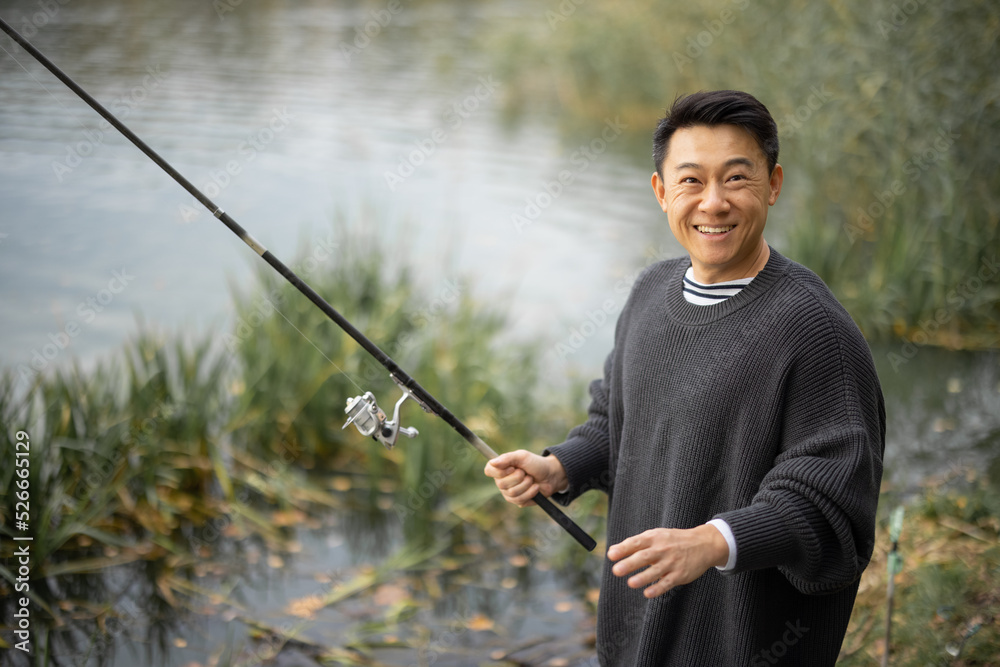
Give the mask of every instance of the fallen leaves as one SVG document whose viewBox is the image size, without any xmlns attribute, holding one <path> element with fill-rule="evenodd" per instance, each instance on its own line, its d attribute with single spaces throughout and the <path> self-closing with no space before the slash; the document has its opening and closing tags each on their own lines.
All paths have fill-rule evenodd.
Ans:
<svg viewBox="0 0 1000 667">
<path fill-rule="evenodd" d="M 297 525 L 304 522 L 307 518 L 305 513 L 298 509 L 291 509 L 287 510 L 279 510 L 271 513 L 271 520 L 274 527 L 288 527 Z"/>
<path fill-rule="evenodd" d="M 530 563 L 529 559 L 525 555 L 521 554 L 515 554 L 508 558 L 509 564 L 514 567 L 525 567 Z"/>
<path fill-rule="evenodd" d="M 331 481 L 331 487 L 337 491 L 344 492 L 351 490 L 353 486 L 353 482 L 351 478 L 346 476 L 336 476 Z"/>
<path fill-rule="evenodd" d="M 491 630 L 494 626 L 494 621 L 491 619 L 480 613 L 473 616 L 468 620 L 466 622 L 467 629 L 474 631 L 484 631 Z"/>
<path fill-rule="evenodd" d="M 373 598 L 374 603 L 379 606 L 389 606 L 409 600 L 411 596 L 409 592 L 403 587 L 393 584 L 383 584 L 375 590 Z"/>
<path fill-rule="evenodd" d="M 286 606 L 284 611 L 290 615 L 305 619 L 313 619 L 316 613 L 325 606 L 322 596 L 318 595 L 312 595 L 290 601 Z"/>
</svg>

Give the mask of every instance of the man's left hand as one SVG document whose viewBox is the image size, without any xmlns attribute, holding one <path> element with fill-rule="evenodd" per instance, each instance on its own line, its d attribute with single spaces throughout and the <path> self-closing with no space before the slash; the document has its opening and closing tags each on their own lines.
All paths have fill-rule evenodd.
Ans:
<svg viewBox="0 0 1000 667">
<path fill-rule="evenodd" d="M 722 534 L 713 525 L 704 525 L 691 529 L 674 529 L 658 528 L 645 531 L 610 547 L 607 553 L 609 560 L 618 561 L 611 570 L 617 576 L 621 577 L 646 567 L 642 571 L 628 579 L 628 585 L 632 588 L 645 587 L 644 594 L 646 598 L 656 597 L 675 587 L 695 580 L 713 566 L 724 566 L 728 560 L 729 548 Z"/>
</svg>

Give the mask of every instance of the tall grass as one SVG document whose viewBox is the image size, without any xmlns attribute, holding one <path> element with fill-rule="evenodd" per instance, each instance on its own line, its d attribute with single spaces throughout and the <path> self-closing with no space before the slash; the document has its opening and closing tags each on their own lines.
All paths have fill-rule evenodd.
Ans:
<svg viewBox="0 0 1000 667">
<path fill-rule="evenodd" d="M 357 520 L 361 544 L 386 531 L 402 535 L 412 548 L 449 541 L 515 542 L 492 533 L 512 515 L 481 472 L 485 461 L 443 422 L 407 402 L 402 423 L 420 429 L 416 440 L 402 439 L 392 452 L 352 430 L 342 431 L 345 399 L 370 389 L 388 411 L 400 393 L 387 374 L 298 292 L 264 269 L 248 292 L 233 294 L 237 318 L 232 328 L 189 341 L 185 335 L 167 336 L 143 327 L 119 352 L 89 372 L 74 364 L 21 387 L 13 371 L 0 374 L 0 418 L 31 433 L 32 599 L 44 613 L 36 617 L 40 627 L 51 628 L 52 655 L 92 654 L 99 660 L 114 646 L 101 631 L 108 619 L 129 620 L 116 605 L 124 593 L 109 582 L 120 579 L 141 581 L 142 617 L 159 620 L 168 610 L 191 604 L 196 574 L 219 563 L 226 576 L 253 576 L 240 554 L 247 539 L 274 551 L 284 549 L 294 517 L 317 516 L 332 509 Z M 499 343 L 505 318 L 474 303 L 468 285 L 453 284 L 446 292 L 420 291 L 406 269 L 386 274 L 377 254 L 369 251 L 374 238 L 342 236 L 336 257 L 309 279 L 312 285 L 388 351 L 418 381 L 498 450 L 559 441 L 573 420 L 571 411 L 538 401 L 538 349 Z M 15 427 L 0 432 L 0 489 L 12 489 Z M 13 604 L 14 573 L 0 566 L 0 610 Z M 11 536 L 13 502 L 0 501 L 0 533 Z M 12 541 L 2 540 L 0 561 L 11 556 Z"/>
<path fill-rule="evenodd" d="M 779 124 L 786 177 L 783 198 L 771 216 L 784 253 L 814 269 L 832 288 L 871 339 L 905 338 L 955 347 L 983 347 L 1000 345 L 1000 272 L 978 281 L 977 272 L 995 258 L 1000 247 L 1000 178 L 991 149 L 1000 142 L 1000 79 L 994 73 L 1000 16 L 986 3 L 901 3 L 888 0 L 815 3 L 804 0 L 717 0 L 693 5 L 667 0 L 642 0 L 625 5 L 607 0 L 590 0 L 565 16 L 551 5 L 495 34 L 490 44 L 498 67 L 509 84 L 508 107 L 512 113 L 539 106 L 559 114 L 568 126 L 600 123 L 618 115 L 632 126 L 651 129 L 675 96 L 703 89 L 736 88 L 751 91 L 767 105 Z"/>
<path fill-rule="evenodd" d="M 924 482 L 915 497 L 910 496 L 899 545 L 903 560 L 902 572 L 896 574 L 896 595 L 893 614 L 891 664 L 900 666 L 947 665 L 1000 665 L 997 649 L 1000 638 L 1000 550 L 1000 458 L 986 472 L 958 467 Z M 887 561 L 889 551 L 888 516 L 900 494 L 890 489 L 881 500 L 876 552 L 861 581 L 860 590 L 839 661 L 844 667 L 877 664 L 885 650 L 883 630 L 885 624 Z"/>
<path fill-rule="evenodd" d="M 230 346 L 240 370 L 232 436 L 260 456 L 277 456 L 300 467 L 350 475 L 373 503 L 379 502 L 373 480 L 384 479 L 392 490 L 392 503 L 381 501 L 411 536 L 428 531 L 433 510 L 468 488 L 482 488 L 484 459 L 439 418 L 425 414 L 411 401 L 403 405 L 401 422 L 420 431 L 413 441 L 401 436 L 394 451 L 359 435 L 355 429 L 343 431 L 345 399 L 371 390 L 388 413 L 401 393 L 384 369 L 293 288 L 267 269 L 261 269 L 254 292 L 235 296 L 238 321 L 250 323 L 258 313 L 274 312 Z M 423 386 L 498 451 L 560 441 L 573 418 L 564 402 L 541 401 L 538 347 L 497 343 L 506 327 L 504 315 L 475 301 L 469 283 L 440 280 L 438 285 L 421 290 L 408 269 L 391 270 L 377 260 L 372 237 L 344 235 L 336 257 L 322 273 L 310 277 L 311 284 Z"/>
</svg>

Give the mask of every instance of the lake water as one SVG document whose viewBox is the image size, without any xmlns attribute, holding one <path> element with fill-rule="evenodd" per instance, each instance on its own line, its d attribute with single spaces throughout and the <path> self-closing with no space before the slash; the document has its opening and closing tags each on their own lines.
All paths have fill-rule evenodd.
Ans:
<svg viewBox="0 0 1000 667">
<path fill-rule="evenodd" d="M 544 20 L 545 6 L 512 2 L 403 2 L 389 20 L 378 13 L 387 3 L 147 2 L 6 0 L 0 3 L 0 14 L 99 100 L 286 263 L 301 251 L 322 261 L 337 261 L 337 250 L 328 248 L 333 221 L 349 229 L 374 228 L 384 239 L 383 262 L 410 265 L 431 299 L 457 277 L 472 276 L 474 293 L 483 303 L 502 304 L 510 314 L 510 338 L 546 340 L 551 377 L 597 375 L 612 341 L 613 319 L 593 330 L 569 356 L 556 352 L 637 270 L 652 260 L 682 254 L 649 190 L 648 128 L 619 128 L 614 121 L 568 131 L 558 117 L 541 114 L 507 117 L 502 110 L 506 86 L 482 40 L 495 27 L 532 13 Z M 0 363 L 8 366 L 93 364 L 135 331 L 137 317 L 168 330 L 194 333 L 221 330 L 231 322 L 230 288 L 247 289 L 259 259 L 175 183 L 4 35 L 0 66 Z M 1000 420 L 1000 358 L 995 354 L 919 349 L 906 363 L 891 363 L 899 345 L 874 349 L 890 411 L 886 477 L 903 484 L 961 463 L 980 465 L 993 459 Z M 768 238 L 779 249 L 785 214 L 778 202 Z M 553 184 L 564 170 L 573 178 L 561 191 Z M 350 319 L 352 305 L 327 299 Z"/>
<path fill-rule="evenodd" d="M 287 264 L 299 253 L 336 262 L 336 248 L 327 253 L 333 221 L 351 229 L 373 227 L 384 239 L 383 260 L 412 266 L 431 299 L 457 277 L 472 276 L 476 296 L 510 312 L 510 337 L 545 339 L 551 376 L 596 375 L 611 343 L 613 316 L 601 327 L 588 324 L 607 299 L 621 298 L 615 286 L 654 259 L 682 254 L 648 188 L 647 128 L 612 129 L 612 123 L 569 134 L 557 118 L 534 114 L 509 120 L 502 113 L 504 85 L 495 62 L 479 44 L 492 27 L 541 10 L 511 2 L 408 2 L 376 28 L 376 6 L 350 3 L 253 4 L 65 2 L 44 9 L 36 2 L 0 2 L 1 14 L 76 80 Z M 247 288 L 258 258 L 168 177 L 5 35 L 0 73 L 0 364 L 32 366 L 66 364 L 73 356 L 87 363 L 114 350 L 136 327 L 136 318 L 170 330 L 204 332 L 231 322 L 230 288 Z M 966 419 L 941 412 L 948 397 L 960 398 L 961 410 L 997 400 L 997 359 L 990 355 L 961 355 L 924 350 L 897 369 L 888 362 L 889 349 L 876 355 L 892 409 L 908 430 L 890 429 L 889 468 L 935 469 L 903 453 L 923 449 L 920 441 L 965 428 Z M 780 202 L 773 212 L 769 240 L 779 247 L 785 215 Z M 574 182 L 557 193 L 559 172 L 570 171 Z M 350 318 L 351 307 L 332 294 L 327 299 Z M 940 430 L 913 431 L 926 418 Z M 956 394 L 947 391 L 953 375 L 964 389 Z M 968 400 L 972 386 L 986 394 Z M 914 409 L 914 391 L 925 404 Z"/>
<path fill-rule="evenodd" d="M 65 4 L 32 40 L 86 89 L 120 115 L 127 124 L 286 263 L 303 247 L 309 252 L 325 239 L 335 218 L 350 226 L 377 225 L 385 240 L 384 261 L 411 265 L 432 295 L 450 276 L 473 275 L 478 296 L 508 305 L 512 332 L 558 336 L 644 261 L 650 247 L 667 256 L 679 253 L 648 190 L 648 169 L 614 152 L 625 140 L 613 141 L 591 161 L 571 163 L 574 149 L 601 137 L 602 126 L 585 136 L 563 138 L 545 117 L 504 124 L 499 110 L 505 87 L 474 43 L 486 26 L 507 16 L 509 3 L 407 5 L 362 51 L 342 52 L 370 18 L 370 5 L 303 3 L 278 8 L 242 7 L 221 17 L 205 3 L 133 4 L 90 2 Z M 24 52 L 0 60 L 0 128 L 2 227 L 2 362 L 25 363 L 75 321 L 69 350 L 83 359 L 112 350 L 133 327 L 134 313 L 171 328 L 203 328 L 225 320 L 229 306 L 228 284 L 246 284 L 257 258 L 178 186 Z M 38 10 L 34 2 L 4 3 L 4 14 L 17 29 Z M 552 202 L 544 187 L 564 170 L 574 170 L 574 184 Z M 511 218 L 538 197 L 546 208 L 526 226 L 516 227 Z M 594 336 L 595 348 L 611 340 L 609 326 Z M 115 270 L 129 279 L 120 293 L 101 292 L 119 286 Z M 351 307 L 327 296 L 348 315 Z"/>
</svg>

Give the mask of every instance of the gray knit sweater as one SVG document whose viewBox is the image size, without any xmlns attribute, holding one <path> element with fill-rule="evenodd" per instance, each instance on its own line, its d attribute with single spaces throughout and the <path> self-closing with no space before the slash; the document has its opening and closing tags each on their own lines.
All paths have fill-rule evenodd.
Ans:
<svg viewBox="0 0 1000 667">
<path fill-rule="evenodd" d="M 614 349 L 606 361 L 604 379 L 593 381 L 588 421 L 572 430 L 566 442 L 545 450 L 561 459 L 571 486 L 553 499 L 566 504 L 590 488 L 609 493 L 608 545 L 655 527 L 692 528 L 718 516 L 730 525 L 738 547 L 735 569 L 727 574 L 712 568 L 697 580 L 649 601 L 609 571 L 612 563 L 605 558 L 598 614 L 598 651 L 602 665 L 833 665 L 842 643 L 862 573 L 873 551 L 875 515 L 881 477 L 885 426 L 884 402 L 868 346 L 851 318 L 815 273 L 772 250 L 767 265 L 741 293 L 713 306 L 697 306 L 683 300 L 681 284 L 688 258 L 653 264 L 638 279 L 617 324 Z"/>
</svg>

